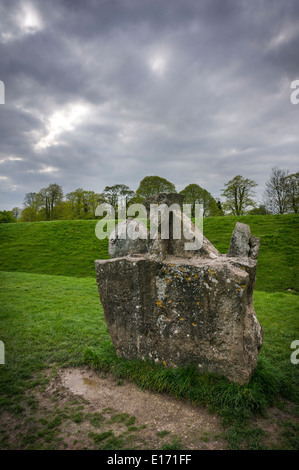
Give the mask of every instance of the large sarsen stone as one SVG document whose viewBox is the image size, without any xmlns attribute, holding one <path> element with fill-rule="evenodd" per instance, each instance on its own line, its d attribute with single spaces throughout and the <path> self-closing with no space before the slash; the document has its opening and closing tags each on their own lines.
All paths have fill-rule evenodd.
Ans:
<svg viewBox="0 0 299 470">
<path fill-rule="evenodd" d="M 125 256 L 111 259 L 95 261 L 98 287 L 109 332 L 118 355 L 130 359 L 149 359 L 169 367 L 185 366 L 194 363 L 200 371 L 208 371 L 223 375 L 228 379 L 240 384 L 247 383 L 256 367 L 258 354 L 261 348 L 263 339 L 263 330 L 256 317 L 253 305 L 253 293 L 256 276 L 257 255 L 259 240 L 251 236 L 249 227 L 239 223 L 233 234 L 229 251 L 230 256 L 222 255 L 215 249 L 207 249 L 208 240 L 201 251 L 190 257 L 190 252 L 184 256 L 171 253 L 153 258 L 150 253 L 145 252 L 137 254 L 135 249 Z"/>
</svg>

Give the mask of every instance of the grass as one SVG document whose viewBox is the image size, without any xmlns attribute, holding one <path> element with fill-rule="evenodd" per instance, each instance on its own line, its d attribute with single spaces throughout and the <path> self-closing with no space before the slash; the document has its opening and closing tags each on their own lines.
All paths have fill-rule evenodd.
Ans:
<svg viewBox="0 0 299 470">
<path fill-rule="evenodd" d="M 225 437 L 232 449 L 242 448 L 244 441 L 249 449 L 260 449 L 264 431 L 257 427 L 247 424 L 250 417 L 263 412 L 281 396 L 298 404 L 298 365 L 290 363 L 291 343 L 299 338 L 298 305 L 298 215 L 278 216 L 217 217 L 204 220 L 204 233 L 222 253 L 227 251 L 232 231 L 236 221 L 248 223 L 253 234 L 262 238 L 258 267 L 258 276 L 254 300 L 257 316 L 264 329 L 264 343 L 253 378 L 248 385 L 239 386 L 211 374 L 200 375 L 192 368 L 169 369 L 146 361 L 127 361 L 116 356 L 106 326 L 95 280 L 94 259 L 105 259 L 109 258 L 107 240 L 98 240 L 94 233 L 96 221 L 63 221 L 0 225 L 0 297 L 0 338 L 5 344 L 5 365 L 0 365 L 0 407 L 15 415 L 24 415 L 24 405 L 34 411 L 37 407 L 36 399 L 30 395 L 30 390 L 46 382 L 43 371 L 51 365 L 54 375 L 56 367 L 66 367 L 87 364 L 113 373 L 121 386 L 123 378 L 129 378 L 143 388 L 171 394 L 179 399 L 184 398 L 220 414 L 227 429 Z M 59 445 L 59 431 L 64 414 L 56 412 L 40 430 L 41 424 L 31 427 L 23 438 L 25 448 L 36 447 L 41 434 L 50 447 Z M 125 445 L 126 438 L 100 432 L 94 434 L 91 441 L 96 442 L 97 448 L 114 450 Z M 287 448 L 298 448 L 298 427 L 292 422 L 285 421 L 282 425 L 281 445 Z M 129 432 L 136 431 L 135 419 L 124 414 L 115 414 L 109 419 L 119 425 L 124 424 Z M 73 408 L 68 415 L 70 420 L 79 425 L 85 418 L 79 409 Z M 101 413 L 88 418 L 92 427 L 99 428 L 103 420 Z M 179 449 L 181 444 L 179 438 L 164 444 L 169 449 Z M 1 441 L 5 444 L 7 438 L 5 431 L 1 431 Z"/>
<path fill-rule="evenodd" d="M 177 437 L 174 437 L 171 443 L 164 444 L 162 447 L 162 450 L 168 450 L 166 451 L 173 450 L 181 450 L 182 448 L 181 439 Z"/>
<path fill-rule="evenodd" d="M 205 235 L 217 248 L 222 253 L 226 253 L 228 249 L 231 235 L 236 222 L 241 222 L 249 225 L 253 235 L 260 238 L 261 242 L 258 263 L 256 290 L 271 292 L 292 289 L 299 291 L 299 246 L 298 242 L 299 226 L 299 214 L 282 215 L 226 217 L 216 217 L 204 219 L 204 224 L 203 229 Z"/>
<path fill-rule="evenodd" d="M 282 441 L 285 446 L 286 446 L 291 450 L 298 450 L 299 448 L 298 442 L 299 430 L 299 423 L 295 424 L 289 421 L 283 421 L 282 424 L 283 430 L 281 434 Z"/>
<path fill-rule="evenodd" d="M 108 248 L 108 239 L 100 240 L 95 236 L 95 228 L 97 221 L 93 220 L 82 221 L 59 221 L 24 223 L 0 224 L 0 249 L 1 255 L 0 270 L 7 271 L 30 272 L 34 273 L 60 275 L 76 277 L 94 277 L 94 259 L 109 259 Z"/>
<path fill-rule="evenodd" d="M 161 365 L 140 361 L 129 361 L 117 357 L 109 337 L 99 300 L 96 284 L 93 279 L 81 279 L 34 274 L 2 272 L 0 276 L 1 282 L 0 292 L 2 300 L 0 320 L 1 337 L 6 347 L 6 365 L 1 367 L 0 373 L 1 381 L 2 406 L 7 406 L 15 413 L 22 412 L 18 408 L 19 396 L 26 387 L 30 386 L 30 379 L 33 373 L 40 371 L 54 363 L 58 366 L 78 366 L 84 362 L 110 372 L 120 378 L 130 378 L 143 388 L 169 393 L 179 398 L 186 398 L 199 405 L 207 406 L 212 410 L 220 412 L 224 418 L 245 417 L 262 411 L 274 401 L 278 394 L 297 400 L 298 380 L 297 366 L 290 362 L 290 345 L 299 332 L 296 310 L 298 303 L 298 296 L 293 293 L 255 293 L 255 305 L 258 317 L 264 328 L 265 336 L 263 349 L 260 355 L 258 367 L 249 385 L 244 386 L 228 383 L 225 379 L 208 374 L 200 375 L 192 368 L 168 369 Z M 126 415 L 116 415 L 115 420 L 126 420 Z M 72 419 L 81 420 L 79 411 Z"/>
<path fill-rule="evenodd" d="M 59 221 L 23 223 L 0 224 L 0 270 L 37 273 L 79 277 L 95 277 L 94 259 L 109 259 L 107 239 L 99 240 L 95 235 L 96 220 L 78 220 L 76 221 Z M 203 225 L 204 233 L 220 252 L 227 253 L 232 232 L 237 221 L 249 224 L 253 235 L 260 237 L 261 241 L 256 289 L 269 292 L 291 289 L 299 291 L 299 265 L 298 261 L 299 251 L 298 241 L 299 225 L 299 216 L 295 214 L 279 216 L 260 216 L 218 217 L 206 218 Z"/>
<path fill-rule="evenodd" d="M 256 426 L 245 426 L 235 425 L 227 430 L 225 436 L 229 443 L 230 450 L 237 450 L 242 449 L 243 442 L 246 442 L 247 446 L 249 450 L 263 450 L 262 440 L 266 434 L 260 427 Z"/>
<path fill-rule="evenodd" d="M 0 293 L 1 297 L 0 330 L 1 339 L 5 345 L 5 365 L 0 368 L 1 386 L 1 393 L 10 396 L 16 395 L 24 387 L 25 381 L 31 378 L 32 374 L 44 369 L 54 363 L 61 366 L 77 366 L 82 364 L 83 353 L 86 347 L 99 345 L 101 338 L 107 338 L 107 329 L 104 321 L 95 280 L 87 278 L 83 279 L 21 273 L 2 273 L 0 275 Z"/>
</svg>

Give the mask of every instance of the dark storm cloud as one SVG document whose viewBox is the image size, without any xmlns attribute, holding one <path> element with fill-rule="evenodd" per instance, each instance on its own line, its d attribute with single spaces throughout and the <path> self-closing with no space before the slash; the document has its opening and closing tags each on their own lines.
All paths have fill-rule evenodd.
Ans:
<svg viewBox="0 0 299 470">
<path fill-rule="evenodd" d="M 57 1 L 4 1 L 0 5 L 0 78 L 6 85 L 6 104 L 0 106 L 0 161 L 1 209 L 21 205 L 25 193 L 38 190 L 54 181 L 62 185 L 66 193 L 78 187 L 100 191 L 107 185 L 124 182 L 134 190 L 145 175 L 160 175 L 175 183 L 178 191 L 190 183 L 198 183 L 218 197 L 225 181 L 238 174 L 255 179 L 259 184 L 259 195 L 274 164 L 297 172 L 299 142 L 298 123 L 298 108 L 290 103 L 290 82 L 299 78 L 298 56 L 299 44 L 299 4 L 296 0 L 285 2 L 278 1 L 188 0 L 145 0 Z"/>
</svg>

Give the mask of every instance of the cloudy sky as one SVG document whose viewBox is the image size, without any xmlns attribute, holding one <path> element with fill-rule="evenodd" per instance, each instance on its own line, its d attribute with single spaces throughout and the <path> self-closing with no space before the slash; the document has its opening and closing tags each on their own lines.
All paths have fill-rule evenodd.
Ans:
<svg viewBox="0 0 299 470">
<path fill-rule="evenodd" d="M 258 193 L 259 198 L 273 166 L 285 168 L 292 172 L 298 171 L 299 149 L 299 106 L 291 103 L 291 82 L 299 78 L 299 0 L 121 0 L 27 0 L 0 0 L 0 79 L 5 83 L 5 104 L 0 104 L 0 211 L 22 205 L 25 193 L 38 190 L 53 182 L 62 185 L 65 194 L 79 187 L 100 192 L 108 185 L 123 183 L 136 190 L 141 179 L 149 175 L 157 175 L 167 178 L 180 190 L 190 183 L 197 183 L 218 197 L 225 182 L 238 174 L 254 179 L 259 184 Z"/>
</svg>

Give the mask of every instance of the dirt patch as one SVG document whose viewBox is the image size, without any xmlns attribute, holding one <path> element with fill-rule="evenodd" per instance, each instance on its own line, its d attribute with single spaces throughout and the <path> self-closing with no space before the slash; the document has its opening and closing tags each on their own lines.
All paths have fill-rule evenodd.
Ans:
<svg viewBox="0 0 299 470">
<path fill-rule="evenodd" d="M 204 408 L 196 407 L 185 401 L 180 401 L 171 396 L 140 389 L 134 383 L 124 380 L 120 380 L 111 375 L 92 370 L 87 367 L 80 368 L 54 369 L 44 370 L 44 382 L 30 389 L 19 404 L 19 408 L 12 413 L 4 412 L 0 417 L 0 449 L 99 449 L 116 450 L 120 449 L 151 450 L 219 450 L 229 448 L 230 443 L 225 437 L 226 430 L 221 424 L 221 420 L 218 416 L 211 414 Z M 252 419 L 249 426 L 263 431 L 263 447 L 268 448 L 284 448 L 290 445 L 296 448 L 296 429 L 298 429 L 298 419 L 295 415 L 294 404 L 283 402 L 281 408 L 275 407 L 269 409 L 266 416 Z M 248 448 L 245 442 L 241 448 Z"/>
<path fill-rule="evenodd" d="M 273 449 L 280 449 L 281 447 L 285 447 L 294 449 L 298 449 L 299 445 L 298 422 L 299 424 L 297 405 L 289 401 L 285 401 L 281 403 L 282 408 L 276 407 L 268 408 L 264 417 L 257 417 L 251 420 L 252 425 L 255 425 L 261 428 L 265 434 L 264 445 Z"/>
<path fill-rule="evenodd" d="M 132 383 L 125 381 L 120 382 L 109 376 L 101 376 L 93 371 L 83 368 L 79 369 L 71 369 L 59 371 L 59 377 L 64 388 L 68 389 L 72 394 L 84 397 L 96 412 L 108 408 L 112 408 L 119 413 L 126 413 L 136 418 L 136 422 L 145 427 L 142 435 L 158 449 L 162 439 L 157 436 L 163 434 L 169 438 L 174 436 L 179 437 L 182 442 L 183 448 L 193 449 L 204 448 L 223 449 L 226 445 L 218 436 L 222 431 L 220 419 L 203 408 L 195 407 L 184 401 L 180 401 L 167 395 L 142 390 Z"/>
<path fill-rule="evenodd" d="M 19 449 L 23 448 L 30 449 L 143 449 L 225 449 L 227 444 L 222 435 L 223 430 L 219 418 L 202 408 L 195 407 L 184 401 L 179 401 L 173 397 L 142 390 L 132 383 L 82 367 L 80 368 L 56 369 L 54 375 L 52 370 L 45 371 L 49 381 L 45 387 L 37 387 L 28 393 L 26 399 L 22 404 L 23 411 L 19 416 L 6 412 L 1 415 L 2 448 Z"/>
</svg>

